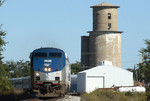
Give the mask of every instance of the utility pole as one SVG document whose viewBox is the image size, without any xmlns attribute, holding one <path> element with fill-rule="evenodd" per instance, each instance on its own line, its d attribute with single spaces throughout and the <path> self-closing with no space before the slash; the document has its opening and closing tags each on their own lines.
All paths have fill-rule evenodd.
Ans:
<svg viewBox="0 0 150 101">
<path fill-rule="evenodd" d="M 138 82 L 138 76 L 136 67 L 136 63 L 134 66 L 134 70 L 133 73 L 135 85 L 137 86 Z"/>
<path fill-rule="evenodd" d="M 134 79 L 137 83 L 136 72 L 136 66 L 134 64 L 134 68 L 133 75 Z"/>
<path fill-rule="evenodd" d="M 142 70 L 142 80 L 143 78 L 142 83 L 143 87 L 145 85 L 144 82 L 145 82 L 144 79 L 145 75 L 144 74 Z M 144 64 L 144 53 L 142 49 L 142 64 Z"/>
<path fill-rule="evenodd" d="M 144 53 L 142 49 L 142 65 L 144 62 Z"/>
</svg>

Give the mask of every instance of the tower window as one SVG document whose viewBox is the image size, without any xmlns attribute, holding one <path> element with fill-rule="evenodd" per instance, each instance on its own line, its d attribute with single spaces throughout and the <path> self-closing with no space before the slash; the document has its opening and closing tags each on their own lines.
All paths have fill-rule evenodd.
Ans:
<svg viewBox="0 0 150 101">
<path fill-rule="evenodd" d="M 111 23 L 108 23 L 108 30 L 112 29 L 111 28 Z"/>
<path fill-rule="evenodd" d="M 111 19 L 111 13 L 108 13 L 108 19 Z"/>
</svg>

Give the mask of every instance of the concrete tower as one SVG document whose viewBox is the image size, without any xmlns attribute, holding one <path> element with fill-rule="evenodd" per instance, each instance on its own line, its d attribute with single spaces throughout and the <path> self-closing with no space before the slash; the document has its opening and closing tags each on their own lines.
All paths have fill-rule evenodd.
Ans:
<svg viewBox="0 0 150 101">
<path fill-rule="evenodd" d="M 89 36 L 82 36 L 81 39 L 82 39 L 81 44 L 81 62 L 82 66 L 85 66 L 89 68 L 99 65 L 100 61 L 112 61 L 112 65 L 116 66 L 121 68 L 121 31 L 118 31 L 118 27 L 117 8 L 119 8 L 119 6 L 113 5 L 105 2 L 100 4 L 93 6 L 90 7 L 93 8 L 93 31 L 89 31 Z"/>
</svg>

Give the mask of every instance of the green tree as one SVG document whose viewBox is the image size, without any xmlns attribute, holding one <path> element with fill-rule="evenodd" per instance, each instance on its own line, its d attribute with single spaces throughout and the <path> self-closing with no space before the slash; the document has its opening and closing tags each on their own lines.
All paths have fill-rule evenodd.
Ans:
<svg viewBox="0 0 150 101">
<path fill-rule="evenodd" d="M 2 25 L 0 25 L 0 92 L 2 92 L 10 90 L 12 86 L 10 82 L 9 81 L 9 72 L 5 71 L 8 69 L 6 65 L 4 64 L 2 60 L 3 58 L 2 53 L 4 50 L 4 48 L 2 48 L 6 45 L 6 41 L 5 43 L 4 39 L 6 35 L 6 31 L 4 31 L 1 29 Z M 0 0 L 0 8 L 2 5 L 5 1 L 6 0 Z"/>
<path fill-rule="evenodd" d="M 5 49 L 2 47 L 6 45 L 6 41 L 5 43 L 4 39 L 6 35 L 6 31 L 4 31 L 1 29 L 2 25 L 0 25 L 0 62 L 2 65 L 2 58 L 3 60 L 2 53 L 4 50 Z"/>
<path fill-rule="evenodd" d="M 1 8 L 2 4 L 7 0 L 0 0 L 0 6 Z"/>
<path fill-rule="evenodd" d="M 7 91 L 11 89 L 12 87 L 11 83 L 9 81 L 9 74 L 10 73 L 6 72 L 6 66 L 4 64 L 0 64 L 0 92 L 5 91 Z"/>
<path fill-rule="evenodd" d="M 5 43 L 4 39 L 6 35 L 6 32 L 1 29 L 2 25 L 0 25 L 0 91 L 6 91 L 10 89 L 11 85 L 8 79 L 9 79 L 9 72 L 5 71 L 7 70 L 7 66 L 4 64 L 2 60 L 4 57 L 2 55 L 3 50 L 4 52 L 4 48 L 2 48 L 6 45 L 6 41 Z"/>
<path fill-rule="evenodd" d="M 144 79 L 145 81 L 145 83 L 150 83 L 150 40 L 145 40 L 145 42 L 146 48 L 142 48 L 140 51 L 140 53 L 142 56 L 142 62 L 138 64 L 139 68 L 138 70 L 139 74 L 138 77 L 139 75 L 140 81 Z"/>
<path fill-rule="evenodd" d="M 11 77 L 11 78 L 15 78 L 20 77 L 30 76 L 30 62 L 29 61 L 25 61 L 21 60 L 19 61 L 15 61 L 17 62 L 11 61 L 6 61 L 7 68 L 8 66 L 9 68 L 8 69 L 10 73 Z"/>
<path fill-rule="evenodd" d="M 71 64 L 71 73 L 74 74 L 72 73 L 76 74 L 81 71 L 81 63 L 77 61 L 76 62 L 76 63 Z"/>
</svg>

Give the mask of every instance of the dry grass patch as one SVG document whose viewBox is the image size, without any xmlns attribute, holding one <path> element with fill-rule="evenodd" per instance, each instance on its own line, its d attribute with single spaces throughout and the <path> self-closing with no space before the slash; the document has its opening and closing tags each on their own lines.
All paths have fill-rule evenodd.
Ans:
<svg viewBox="0 0 150 101">
<path fill-rule="evenodd" d="M 82 95 L 81 96 L 81 101 L 148 101 L 147 98 L 147 97 L 145 93 L 133 93 L 129 92 L 125 93 L 117 92 L 118 91 L 104 90 L 106 91 L 95 90 L 95 91 L 88 94 L 87 93 Z"/>
</svg>

